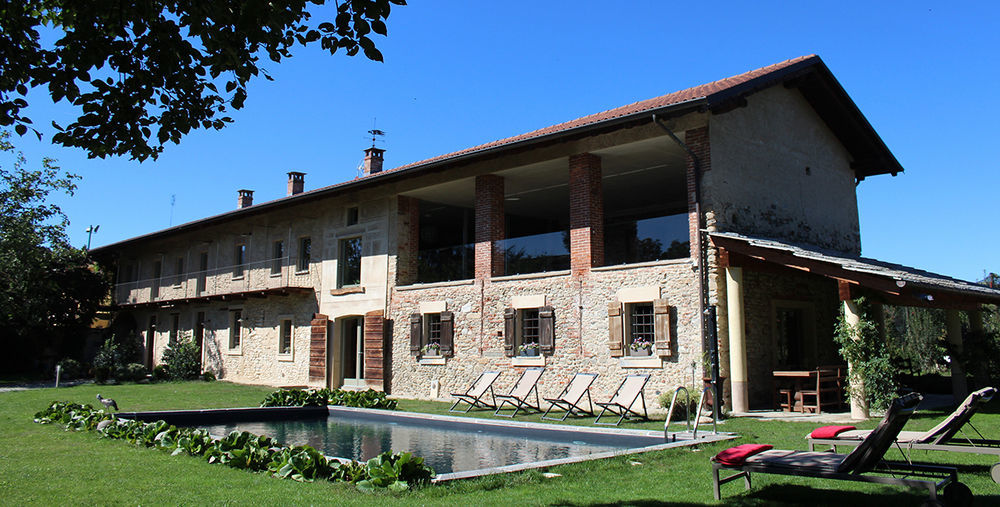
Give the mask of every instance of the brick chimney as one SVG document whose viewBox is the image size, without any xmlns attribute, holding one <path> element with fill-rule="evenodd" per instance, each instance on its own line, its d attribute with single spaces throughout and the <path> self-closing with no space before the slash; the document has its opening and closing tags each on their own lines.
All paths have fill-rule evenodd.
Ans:
<svg viewBox="0 0 1000 507">
<path fill-rule="evenodd" d="M 253 205 L 253 190 L 241 189 L 238 192 L 238 208 L 245 208 Z"/>
<path fill-rule="evenodd" d="M 371 147 L 364 150 L 365 155 L 363 169 L 364 175 L 369 175 L 381 172 L 383 167 L 383 155 L 385 150 L 373 147 Z"/>
<path fill-rule="evenodd" d="M 304 189 L 304 179 L 305 173 L 292 171 L 294 172 L 288 172 L 287 196 L 290 196 L 302 193 Z"/>
</svg>

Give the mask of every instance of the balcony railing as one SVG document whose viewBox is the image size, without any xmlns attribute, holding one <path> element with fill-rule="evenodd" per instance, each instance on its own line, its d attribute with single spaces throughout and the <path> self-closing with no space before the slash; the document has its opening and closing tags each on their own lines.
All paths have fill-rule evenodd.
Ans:
<svg viewBox="0 0 1000 507">
<path fill-rule="evenodd" d="M 114 289 L 114 302 L 119 305 L 134 305 L 243 294 L 258 291 L 266 292 L 281 289 L 313 289 L 313 280 L 308 274 L 300 273 L 296 274 L 294 260 L 286 258 L 279 258 L 246 263 L 241 266 L 234 265 L 184 273 L 179 277 L 175 274 L 165 276 L 118 283 Z"/>
</svg>

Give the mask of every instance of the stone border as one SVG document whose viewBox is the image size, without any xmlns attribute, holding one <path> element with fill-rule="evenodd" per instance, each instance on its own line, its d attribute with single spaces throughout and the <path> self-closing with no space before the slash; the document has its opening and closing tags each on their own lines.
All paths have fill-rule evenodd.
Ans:
<svg viewBox="0 0 1000 507">
<path fill-rule="evenodd" d="M 337 413 L 389 416 L 395 418 L 426 422 L 431 421 L 486 426 L 501 429 L 517 428 L 589 435 L 652 437 L 663 439 L 664 435 L 663 431 L 612 428 L 604 427 L 584 427 L 569 425 L 507 420 L 494 420 L 469 417 L 451 416 L 410 412 L 402 412 L 338 406 L 329 406 L 331 417 Z M 435 483 L 444 481 L 469 478 L 500 473 L 506 473 L 607 458 L 715 442 L 738 438 L 734 433 L 704 433 L 695 441 L 688 432 L 676 432 L 671 434 L 672 442 L 636 448 L 622 449 L 579 456 L 508 465 L 467 471 L 439 474 L 431 481 Z"/>
</svg>

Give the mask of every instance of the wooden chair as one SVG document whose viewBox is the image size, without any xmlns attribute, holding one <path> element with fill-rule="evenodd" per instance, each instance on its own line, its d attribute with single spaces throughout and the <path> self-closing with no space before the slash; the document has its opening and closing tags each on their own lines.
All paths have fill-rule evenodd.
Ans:
<svg viewBox="0 0 1000 507">
<path fill-rule="evenodd" d="M 839 411 L 843 406 L 843 396 L 844 368 L 837 366 L 822 366 L 817 368 L 815 387 L 801 390 L 798 394 L 801 398 L 803 412 L 821 413 L 824 407 L 836 406 Z"/>
</svg>

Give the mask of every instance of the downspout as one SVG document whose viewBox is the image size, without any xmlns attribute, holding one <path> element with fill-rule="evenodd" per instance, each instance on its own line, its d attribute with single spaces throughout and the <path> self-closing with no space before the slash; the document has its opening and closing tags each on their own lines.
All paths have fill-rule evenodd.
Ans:
<svg viewBox="0 0 1000 507">
<path fill-rule="evenodd" d="M 715 337 L 714 327 L 708 334 L 709 325 L 715 326 L 714 311 L 711 312 L 713 318 L 709 318 L 709 283 L 707 269 L 707 252 L 705 246 L 706 223 L 701 208 L 701 180 L 702 174 L 700 160 L 696 154 L 682 141 L 677 137 L 671 129 L 662 123 L 654 112 L 651 120 L 664 131 L 679 146 L 685 151 L 692 161 L 694 172 L 694 207 L 698 222 L 697 226 L 698 232 L 694 239 L 699 253 L 697 261 L 697 267 L 699 274 L 699 300 L 700 330 L 703 346 L 707 343 L 709 347 L 711 366 L 710 374 L 713 393 L 713 419 L 718 421 L 719 390 L 718 386 L 719 370 L 719 355 L 717 339 L 708 340 L 709 336 Z"/>
</svg>

